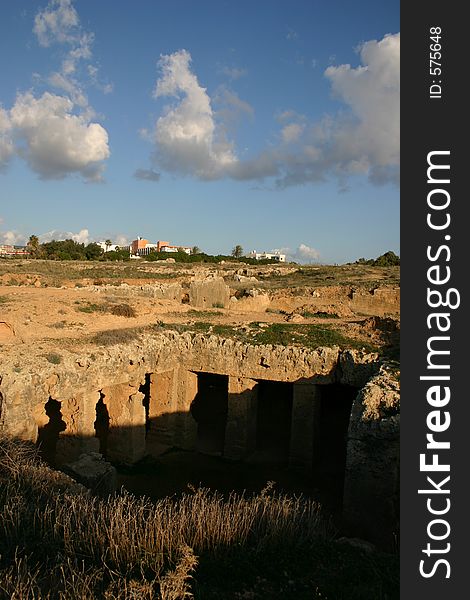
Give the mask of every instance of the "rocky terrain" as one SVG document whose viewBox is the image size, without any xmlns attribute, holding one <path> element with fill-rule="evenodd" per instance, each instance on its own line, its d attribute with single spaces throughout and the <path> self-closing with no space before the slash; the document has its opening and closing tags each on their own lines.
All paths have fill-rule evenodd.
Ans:
<svg viewBox="0 0 470 600">
<path fill-rule="evenodd" d="M 3 260 L 0 264 L 0 421 L 3 431 L 17 438 L 39 442 L 53 464 L 70 465 L 84 453 L 102 452 L 114 464 L 134 465 L 149 456 L 156 460 L 173 448 L 250 463 L 272 463 L 309 473 L 315 471 L 331 478 L 340 475 L 340 490 L 344 489 L 344 522 L 370 540 L 380 530 L 378 542 L 390 545 L 397 527 L 399 404 L 399 274 L 396 267 L 382 268 L 360 265 L 329 267 L 268 266 L 155 264 L 136 261 L 118 264 Z"/>
</svg>

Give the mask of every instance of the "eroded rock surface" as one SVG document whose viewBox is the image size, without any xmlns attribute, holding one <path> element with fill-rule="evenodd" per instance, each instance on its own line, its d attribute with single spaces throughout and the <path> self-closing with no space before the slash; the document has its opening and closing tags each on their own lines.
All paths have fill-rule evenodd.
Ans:
<svg viewBox="0 0 470 600">
<path fill-rule="evenodd" d="M 395 375 L 383 367 L 379 374 L 374 377 L 362 388 L 353 404 L 348 434 L 348 438 L 343 510 L 346 521 L 365 538 L 374 540 L 391 548 L 397 542 L 399 523 L 399 385 Z"/>
<path fill-rule="evenodd" d="M 61 468 L 75 480 L 96 494 L 105 496 L 116 491 L 117 487 L 117 472 L 114 466 L 105 460 L 101 454 L 97 453 L 89 453 L 87 454 L 82 454 L 77 461 L 65 465 Z"/>
<path fill-rule="evenodd" d="M 230 290 L 221 277 L 214 277 L 201 281 L 193 281 L 190 285 L 189 298 L 191 306 L 202 308 L 212 308 L 217 307 L 222 308 L 228 305 L 230 294 Z"/>
</svg>

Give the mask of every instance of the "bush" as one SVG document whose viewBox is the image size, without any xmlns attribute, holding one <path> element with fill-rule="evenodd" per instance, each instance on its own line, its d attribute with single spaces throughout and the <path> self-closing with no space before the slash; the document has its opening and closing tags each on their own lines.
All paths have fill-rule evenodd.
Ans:
<svg viewBox="0 0 470 600">
<path fill-rule="evenodd" d="M 111 314 L 118 316 L 121 316 L 129 318 L 134 318 L 137 316 L 135 311 L 134 308 L 127 304 L 119 304 L 111 307 L 110 310 Z"/>
<path fill-rule="evenodd" d="M 361 258 L 356 261 L 356 264 L 361 264 L 366 265 L 383 267 L 394 266 L 400 266 L 400 257 L 396 255 L 393 251 L 389 251 L 374 259 L 369 259 Z"/>
<path fill-rule="evenodd" d="M 47 361 L 53 364 L 60 364 L 62 360 L 62 357 L 58 354 L 54 353 L 49 353 L 45 357 Z"/>
</svg>

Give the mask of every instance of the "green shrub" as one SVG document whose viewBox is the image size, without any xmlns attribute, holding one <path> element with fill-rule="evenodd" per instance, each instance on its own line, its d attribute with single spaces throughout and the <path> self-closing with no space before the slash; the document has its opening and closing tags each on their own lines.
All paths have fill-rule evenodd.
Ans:
<svg viewBox="0 0 470 600">
<path fill-rule="evenodd" d="M 62 360 L 62 357 L 58 354 L 54 353 L 50 353 L 45 356 L 45 357 L 47 361 L 53 364 L 60 364 Z"/>
</svg>

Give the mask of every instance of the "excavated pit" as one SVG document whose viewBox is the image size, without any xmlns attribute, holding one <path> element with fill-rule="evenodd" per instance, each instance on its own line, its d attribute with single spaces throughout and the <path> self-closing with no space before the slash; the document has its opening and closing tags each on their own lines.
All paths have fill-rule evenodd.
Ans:
<svg viewBox="0 0 470 600">
<path fill-rule="evenodd" d="M 327 347 L 314 350 L 276 346 L 254 346 L 210 336 L 169 333 L 144 337 L 132 344 L 114 346 L 89 355 L 65 354 L 63 362 L 36 373 L 32 368 L 14 377 L 5 374 L 1 380 L 3 430 L 12 436 L 37 442 L 46 461 L 59 468 L 78 460 L 82 453 L 98 452 L 119 469 L 119 482 L 131 491 L 157 498 L 187 490 L 187 484 L 208 486 L 224 492 L 237 491 L 259 492 L 271 479 L 284 491 L 302 492 L 320 501 L 326 509 L 338 515 L 342 513 L 353 528 L 366 521 L 381 523 L 382 532 L 391 537 L 398 477 L 398 385 L 381 371 L 376 355 Z M 361 508 L 367 497 L 367 515 Z M 374 415 L 368 422 L 363 416 Z"/>
</svg>

